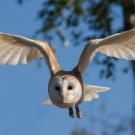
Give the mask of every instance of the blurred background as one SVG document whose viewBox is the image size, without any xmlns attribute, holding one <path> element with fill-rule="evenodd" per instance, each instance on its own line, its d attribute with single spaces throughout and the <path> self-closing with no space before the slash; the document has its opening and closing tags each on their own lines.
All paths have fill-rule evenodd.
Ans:
<svg viewBox="0 0 135 135">
<path fill-rule="evenodd" d="M 84 114 L 84 116 L 80 119 L 75 118 L 73 119 L 68 116 L 68 111 L 65 109 L 58 108 L 53 105 L 47 106 L 42 105 L 41 102 L 43 99 L 48 97 L 47 86 L 50 76 L 48 69 L 43 59 L 36 60 L 27 65 L 11 66 L 0 66 L 0 135 L 81 135 L 135 135 L 135 62 L 133 61 L 117 60 L 113 58 L 109 58 L 101 54 L 97 54 L 94 60 L 85 73 L 84 78 L 84 82 L 88 84 L 98 85 L 111 87 L 111 91 L 100 94 L 100 98 L 87 103 L 82 104 L 80 107 Z M 135 26 L 135 0 L 37 0 L 7 0 L 9 1 L 1 0 L 0 3 L 0 31 L 25 36 L 31 38 L 36 38 L 48 41 L 51 43 L 59 62 L 65 70 L 71 70 L 77 62 L 86 42 L 90 39 L 104 37 L 119 32 L 131 29 Z"/>
</svg>

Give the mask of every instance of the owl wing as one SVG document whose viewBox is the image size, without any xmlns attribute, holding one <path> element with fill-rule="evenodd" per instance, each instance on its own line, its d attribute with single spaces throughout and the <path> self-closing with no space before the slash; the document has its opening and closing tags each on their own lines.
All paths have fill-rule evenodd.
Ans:
<svg viewBox="0 0 135 135">
<path fill-rule="evenodd" d="M 96 52 L 100 52 L 106 54 L 108 56 L 112 57 L 125 59 L 130 60 L 135 60 L 135 29 L 134 29 L 124 32 L 112 35 L 105 38 L 100 39 L 90 40 L 88 44 L 85 47 L 80 57 L 79 62 L 77 66 L 82 74 L 83 74 L 85 70 L 91 61 L 93 57 Z"/>
<path fill-rule="evenodd" d="M 111 88 L 107 87 L 96 86 L 90 85 L 84 85 L 84 92 L 82 100 L 83 102 L 87 101 L 91 101 L 93 99 L 99 98 L 99 97 L 98 93 L 107 91 Z"/>
<path fill-rule="evenodd" d="M 6 65 L 5 64 L 9 65 L 26 64 L 27 64 L 33 60 L 43 56 L 46 60 L 48 66 L 51 73 L 53 73 L 60 69 L 60 67 L 48 43 L 46 42 L 41 41 L 37 40 L 32 40 L 21 36 L 13 35 L 5 33 L 0 33 L 0 64 Z"/>
</svg>

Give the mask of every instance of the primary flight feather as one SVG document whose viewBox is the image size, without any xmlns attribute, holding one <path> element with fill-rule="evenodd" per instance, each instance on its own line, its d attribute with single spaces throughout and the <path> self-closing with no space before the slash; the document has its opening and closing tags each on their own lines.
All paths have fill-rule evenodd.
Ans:
<svg viewBox="0 0 135 135">
<path fill-rule="evenodd" d="M 99 92 L 103 92 L 109 90 L 109 88 L 107 87 L 96 86 L 90 85 L 84 85 L 82 77 L 84 72 L 91 61 L 96 52 L 100 52 L 106 54 L 107 56 L 126 59 L 129 60 L 135 60 L 135 29 L 134 29 L 121 33 L 115 34 L 106 38 L 90 40 L 85 47 L 81 55 L 78 63 L 73 70 L 69 71 L 65 71 L 60 67 L 48 42 L 46 42 L 39 40 L 31 40 L 31 39 L 20 36 L 4 33 L 0 33 L 0 64 L 14 65 L 21 64 L 26 64 L 30 62 L 34 59 L 36 59 L 40 57 L 44 57 L 49 69 L 51 76 L 50 81 L 49 79 L 48 90 L 49 98 L 43 101 L 44 104 L 50 104 L 52 103 L 57 106 L 64 108 L 68 108 L 69 110 L 69 116 L 74 117 L 73 107 L 75 107 L 77 116 L 79 119 L 82 115 L 82 114 L 79 108 L 79 104 L 86 101 L 90 101 L 95 98 L 99 98 L 98 94 Z"/>
</svg>

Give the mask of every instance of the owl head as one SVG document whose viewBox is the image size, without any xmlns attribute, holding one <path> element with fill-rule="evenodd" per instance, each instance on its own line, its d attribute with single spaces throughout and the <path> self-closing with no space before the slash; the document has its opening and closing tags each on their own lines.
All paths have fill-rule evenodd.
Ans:
<svg viewBox="0 0 135 135">
<path fill-rule="evenodd" d="M 82 86 L 80 82 L 75 76 L 71 75 L 57 75 L 53 77 L 52 77 L 49 82 L 48 90 L 50 99 L 51 99 L 52 103 L 60 107 L 66 108 L 67 107 L 71 107 L 77 103 L 81 99 L 82 95 Z"/>
</svg>

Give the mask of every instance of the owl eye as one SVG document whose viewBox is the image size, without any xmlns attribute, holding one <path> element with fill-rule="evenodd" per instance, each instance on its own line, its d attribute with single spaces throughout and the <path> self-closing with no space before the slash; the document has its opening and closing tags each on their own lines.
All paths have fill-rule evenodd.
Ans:
<svg viewBox="0 0 135 135">
<path fill-rule="evenodd" d="M 68 90 L 72 90 L 73 88 L 72 84 L 71 86 L 70 84 L 68 87 Z"/>
<path fill-rule="evenodd" d="M 60 91 L 60 86 L 55 86 L 55 90 L 58 91 Z"/>
</svg>

